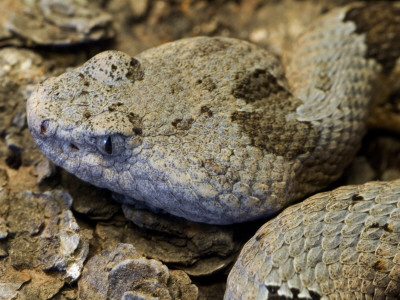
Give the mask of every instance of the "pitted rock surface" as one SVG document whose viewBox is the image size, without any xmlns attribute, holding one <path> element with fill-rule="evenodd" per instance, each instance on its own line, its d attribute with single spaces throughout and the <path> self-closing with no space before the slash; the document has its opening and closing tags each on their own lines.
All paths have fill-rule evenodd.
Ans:
<svg viewBox="0 0 400 300">
<path fill-rule="evenodd" d="M 323 187 L 339 177 L 344 168 L 352 159 L 360 144 L 376 85 L 394 67 L 395 59 L 399 57 L 398 42 L 388 32 L 385 47 L 376 47 L 377 42 L 385 37 L 375 34 L 382 26 L 395 32 L 400 28 L 398 21 L 399 4 L 358 4 L 334 10 L 316 21 L 298 40 L 289 56 L 285 75 L 279 61 L 266 51 L 247 42 L 228 38 L 190 38 L 166 44 L 143 52 L 134 58 L 118 51 L 107 51 L 95 56 L 79 68 L 43 82 L 28 101 L 27 110 L 29 127 L 35 140 L 45 155 L 70 172 L 82 179 L 124 195 L 127 203 L 142 202 L 151 207 L 198 222 L 226 224 L 251 220 L 272 215 L 294 201 Z M 381 8 L 388 12 L 388 18 L 380 18 L 376 25 L 366 26 L 368 14 Z M 388 50 L 391 59 L 381 60 Z"/>
<path fill-rule="evenodd" d="M 48 74 L 52 61 L 45 63 L 41 56 L 29 50 L 13 48 L 1 48 L 0 53 L 0 134 L 11 133 L 15 133 L 21 131 L 26 125 L 26 117 L 25 102 L 34 88 L 40 81 L 46 79 L 45 74 Z"/>
<path fill-rule="evenodd" d="M 38 150 L 27 129 L 26 112 L 26 101 L 38 83 L 42 81 L 46 78 L 60 73 L 65 70 L 60 65 L 56 66 L 53 59 L 45 59 L 40 55 L 30 50 L 8 47 L 0 49 L 0 135 L 5 141 L 7 148 L 3 150 L 2 143 L 0 140 L 0 155 L 6 157 L 6 162 L 8 166 L 14 169 L 18 169 L 20 165 L 31 165 L 41 154 Z"/>
<path fill-rule="evenodd" d="M 65 283 L 72 283 L 78 279 L 89 251 L 89 244 L 86 238 L 82 233 L 72 213 L 69 209 L 72 203 L 72 198 L 68 193 L 58 190 L 41 194 L 26 191 L 17 195 L 9 192 L 5 189 L 0 189 L 0 252 L 1 256 L 0 265 L 0 299 L 49 299 L 59 292 Z"/>
<path fill-rule="evenodd" d="M 192 284 L 189 278 L 184 272 L 170 270 L 164 265 L 158 261 L 146 259 L 137 252 L 133 246 L 126 244 L 119 244 L 114 249 L 105 250 L 99 255 L 92 258 L 88 261 L 85 267 L 81 278 L 78 283 L 79 287 L 79 299 L 141 299 L 145 300 L 158 299 L 162 300 L 177 299 L 188 300 L 197 299 L 198 295 L 198 290 L 196 286 Z"/>
</svg>

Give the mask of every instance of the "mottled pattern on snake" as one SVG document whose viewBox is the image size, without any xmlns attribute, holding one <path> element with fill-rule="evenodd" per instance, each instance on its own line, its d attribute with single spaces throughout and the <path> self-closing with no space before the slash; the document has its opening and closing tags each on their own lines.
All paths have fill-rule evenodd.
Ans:
<svg viewBox="0 0 400 300">
<path fill-rule="evenodd" d="M 276 299 L 280 297 L 289 299 L 399 299 L 400 287 L 400 180 L 389 182 L 372 182 L 358 186 L 344 186 L 330 192 L 319 193 L 300 203 L 287 208 L 277 217 L 263 225 L 254 236 L 247 242 L 229 276 L 226 290 L 225 299 Z"/>
<path fill-rule="evenodd" d="M 242 222 L 272 215 L 294 201 L 320 189 L 339 177 L 358 149 L 363 133 L 375 85 L 392 69 L 399 55 L 398 32 L 398 8 L 386 3 L 373 6 L 360 4 L 336 10 L 321 18 L 299 39 L 290 54 L 285 74 L 278 60 L 265 50 L 244 41 L 227 38 L 213 38 L 201 37 L 181 40 L 145 51 L 134 58 L 117 51 L 102 52 L 79 68 L 43 82 L 31 96 L 27 104 L 28 123 L 33 137 L 45 155 L 64 168 L 82 179 L 124 195 L 127 203 L 143 202 L 148 206 L 158 208 L 193 221 L 220 224 Z M 367 16 L 371 11 L 382 12 L 374 24 Z M 384 47 L 378 47 L 384 35 L 393 37 L 384 41 Z"/>
</svg>

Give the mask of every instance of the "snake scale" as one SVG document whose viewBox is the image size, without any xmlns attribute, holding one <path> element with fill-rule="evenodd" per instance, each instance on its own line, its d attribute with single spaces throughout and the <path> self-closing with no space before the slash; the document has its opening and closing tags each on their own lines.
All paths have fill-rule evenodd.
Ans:
<svg viewBox="0 0 400 300">
<path fill-rule="evenodd" d="M 366 121 L 373 101 L 384 94 L 382 86 L 399 65 L 400 47 L 400 7 L 398 3 L 380 2 L 376 3 L 354 3 L 331 11 L 319 18 L 295 42 L 283 66 L 275 56 L 249 42 L 223 37 L 207 37 L 187 38 L 144 51 L 134 58 L 117 51 L 108 51 L 98 54 L 80 67 L 41 83 L 27 102 L 28 122 L 32 136 L 44 154 L 60 166 L 82 179 L 125 196 L 124 203 L 141 203 L 193 221 L 216 224 L 228 224 L 268 217 L 308 195 L 321 189 L 339 177 L 357 151 L 366 128 Z M 244 248 L 229 278 L 226 299 L 265 299 L 274 294 L 282 297 L 336 299 L 394 299 L 399 293 L 399 261 L 395 253 L 399 243 L 398 222 L 399 182 L 386 183 L 372 183 L 359 187 L 344 187 L 330 193 L 320 194 L 288 209 L 260 229 Z"/>
</svg>

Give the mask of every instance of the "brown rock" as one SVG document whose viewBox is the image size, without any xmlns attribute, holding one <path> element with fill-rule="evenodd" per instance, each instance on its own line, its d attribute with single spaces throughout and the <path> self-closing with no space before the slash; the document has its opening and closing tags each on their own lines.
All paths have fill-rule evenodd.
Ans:
<svg viewBox="0 0 400 300">
<path fill-rule="evenodd" d="M 191 283 L 189 278 L 183 271 L 171 271 L 159 261 L 147 259 L 143 257 L 135 250 L 133 246 L 125 244 L 118 244 L 116 248 L 105 250 L 99 255 L 92 258 L 88 261 L 85 267 L 81 278 L 78 282 L 80 299 L 126 299 L 141 299 L 145 300 L 156 299 L 164 300 L 169 299 L 197 299 L 197 287 Z"/>
</svg>

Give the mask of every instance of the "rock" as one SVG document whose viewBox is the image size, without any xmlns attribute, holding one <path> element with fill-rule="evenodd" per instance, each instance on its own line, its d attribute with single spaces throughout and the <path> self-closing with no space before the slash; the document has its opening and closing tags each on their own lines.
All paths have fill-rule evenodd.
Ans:
<svg viewBox="0 0 400 300">
<path fill-rule="evenodd" d="M 382 173 L 381 180 L 386 181 L 394 180 L 395 179 L 400 178 L 400 170 L 398 169 L 394 169 L 388 169 L 386 170 Z"/>
<path fill-rule="evenodd" d="M 29 132 L 28 128 L 24 128 L 24 130 L 20 131 L 15 127 L 8 128 L 11 132 L 6 135 L 7 154 L 6 161 L 7 164 L 10 168 L 17 169 L 21 166 L 30 166 L 34 164 L 39 161 L 44 159 L 42 154 L 40 151 L 35 145 Z"/>
<path fill-rule="evenodd" d="M 199 300 L 208 300 L 223 299 L 223 296 L 225 291 L 226 285 L 225 280 L 217 282 L 218 281 L 214 280 L 212 281 L 208 281 L 203 285 L 199 284 L 198 286 L 199 290 Z"/>
<path fill-rule="evenodd" d="M 88 242 L 81 234 L 78 226 L 70 210 L 72 199 L 67 193 L 57 190 L 41 194 L 29 192 L 14 194 L 2 189 L 0 193 L 0 219 L 5 220 L 7 235 L 3 234 L 3 238 L 0 242 L 0 299 L 49 299 L 55 296 L 65 284 L 74 282 L 79 276 L 88 252 Z"/>
<path fill-rule="evenodd" d="M 22 41 L 17 38 L 11 31 L 6 28 L 6 24 L 9 16 L 14 10 L 14 4 L 17 2 L 13 0 L 2 0 L 4 1 L 0 1 L 0 10 L 2 13 L 0 16 L 0 46 L 1 48 L 7 46 L 21 46 L 23 45 Z"/>
<path fill-rule="evenodd" d="M 381 129 L 398 134 L 400 133 L 400 65 L 400 61 L 398 60 L 395 68 L 390 75 L 385 80 L 385 88 L 380 91 L 377 95 L 368 119 L 369 127 L 373 129 Z"/>
<path fill-rule="evenodd" d="M 215 226 L 190 222 L 183 219 L 167 215 L 158 215 L 148 211 L 137 209 L 124 205 L 123 210 L 125 217 L 137 226 L 128 225 L 122 216 L 117 216 L 108 222 L 103 222 L 96 225 L 95 235 L 101 248 L 106 249 L 110 247 L 114 247 L 121 242 L 132 244 L 136 250 L 147 257 L 159 260 L 178 269 L 182 270 L 192 276 L 207 276 L 225 269 L 234 261 L 243 242 L 234 236 L 234 231 L 232 227 Z"/>
<path fill-rule="evenodd" d="M 27 125 L 26 118 L 26 113 L 27 112 L 18 110 L 14 115 L 12 120 L 10 124 L 20 129 L 21 130 Z"/>
<path fill-rule="evenodd" d="M 148 9 L 149 5 L 149 1 L 147 0 L 130 0 L 129 2 L 133 16 L 136 18 L 138 18 L 143 17 Z"/>
<path fill-rule="evenodd" d="M 23 140 L 21 135 L 17 133 L 12 132 L 8 134 L 7 134 L 5 139 L 6 141 L 6 143 L 9 149 L 14 152 L 21 152 L 23 148 Z"/>
<path fill-rule="evenodd" d="M 4 134 L 8 131 L 10 126 L 12 123 L 12 117 L 16 112 L 16 111 L 22 107 L 23 103 L 23 97 L 19 89 L 19 85 L 10 79 L 4 76 L 0 76 L 0 134 Z"/>
<path fill-rule="evenodd" d="M 77 299 L 78 295 L 78 293 L 77 289 L 69 288 L 65 288 L 64 286 L 63 290 L 58 293 L 52 300 L 73 300 Z"/>
<path fill-rule="evenodd" d="M 12 47 L 9 47 L 0 49 L 0 75 L 12 79 L 16 83 L 20 85 L 30 85 L 29 87 L 33 90 L 34 85 L 44 79 L 49 72 L 49 69 L 54 67 L 54 62 L 50 59 L 44 60 L 40 55 L 33 51 L 27 49 L 23 49 Z"/>
<path fill-rule="evenodd" d="M 8 176 L 6 170 L 2 168 L 0 168 L 0 189 L 6 185 L 8 180 Z"/>
<path fill-rule="evenodd" d="M 5 241 L 0 241 L 0 258 L 4 258 L 4 257 L 8 256 L 8 252 L 7 245 Z"/>
<path fill-rule="evenodd" d="M 8 230 L 7 223 L 5 219 L 6 218 L 0 217 L 0 240 L 6 238 L 8 234 Z"/>
<path fill-rule="evenodd" d="M 20 289 L 23 284 L 32 279 L 28 271 L 24 270 L 25 271 L 18 271 L 13 268 L 9 265 L 4 264 L 4 260 L 0 260 L 0 299 L 2 300 L 15 299 L 19 294 L 18 290 Z"/>
<path fill-rule="evenodd" d="M 126 218 L 130 220 L 139 227 L 168 235 L 183 238 L 190 240 L 193 245 L 188 245 L 189 248 L 197 249 L 200 254 L 207 255 L 212 252 L 221 256 L 225 256 L 231 253 L 234 249 L 233 230 L 228 227 L 216 226 L 192 222 L 186 220 L 181 218 L 174 217 L 170 215 L 157 215 L 146 210 L 136 210 L 127 205 L 123 205 L 123 211 Z"/>
<path fill-rule="evenodd" d="M 367 158 L 368 162 L 375 171 L 377 175 L 376 179 L 385 180 L 391 180 L 399 178 L 400 166 L 400 140 L 396 135 L 385 132 L 372 131 L 365 137 L 361 151 L 363 155 Z"/>
<path fill-rule="evenodd" d="M 92 1 L 66 0 L 41 0 L 30 3 L 26 3 L 18 10 L 9 17 L 7 24 L 7 29 L 13 32 L 28 43 L 42 45 L 68 46 L 68 45 L 111 38 L 114 34 L 112 27 L 112 17 Z"/>
<path fill-rule="evenodd" d="M 37 183 L 39 184 L 43 182 L 46 179 L 50 178 L 54 176 L 56 172 L 56 166 L 49 160 L 45 158 L 43 158 L 43 159 L 37 162 L 34 166 L 36 172 L 38 177 L 37 178 Z"/>
<path fill-rule="evenodd" d="M 93 220 L 108 220 L 120 210 L 120 205 L 111 200 L 111 193 L 110 191 L 94 187 L 87 183 L 83 182 L 74 176 L 62 170 L 61 173 L 61 185 L 68 189 L 74 199 L 73 205 L 72 206 L 73 210 Z"/>
<path fill-rule="evenodd" d="M 118 244 L 115 248 L 102 251 L 100 255 L 92 257 L 87 263 L 83 271 L 82 276 L 78 283 L 80 299 L 127 299 L 141 299 L 145 300 L 156 299 L 197 299 L 198 295 L 198 291 L 196 286 L 192 284 L 188 276 L 183 271 L 171 271 L 159 261 L 146 259 L 139 254 L 133 246 L 125 244 Z"/>
<path fill-rule="evenodd" d="M 70 283 L 76 280 L 79 276 L 88 252 L 89 248 L 88 242 L 80 233 L 79 227 L 74 218 L 70 209 L 72 203 L 72 199 L 70 195 L 60 190 L 38 194 L 30 192 L 25 192 L 18 195 L 11 194 L 7 197 L 2 197 L 0 206 L 8 208 L 1 213 L 0 217 L 6 220 L 8 227 L 8 235 L 7 240 L 9 247 L 9 256 L 11 265 L 19 270 L 26 269 L 37 269 L 41 271 L 51 271 L 55 274 L 58 274 L 57 279 Z"/>
<path fill-rule="evenodd" d="M 355 158 L 351 164 L 347 169 L 346 174 L 346 184 L 360 184 L 364 183 L 368 181 L 374 180 L 377 176 L 376 172 L 372 167 L 365 156 L 359 156 Z"/>
<path fill-rule="evenodd" d="M 18 297 L 22 299 L 37 299 L 44 300 L 51 299 L 61 290 L 65 283 L 65 281 L 57 274 L 45 272 L 37 269 L 29 270 L 29 274 L 31 278 L 28 284 L 24 284 L 18 292 Z"/>
</svg>

